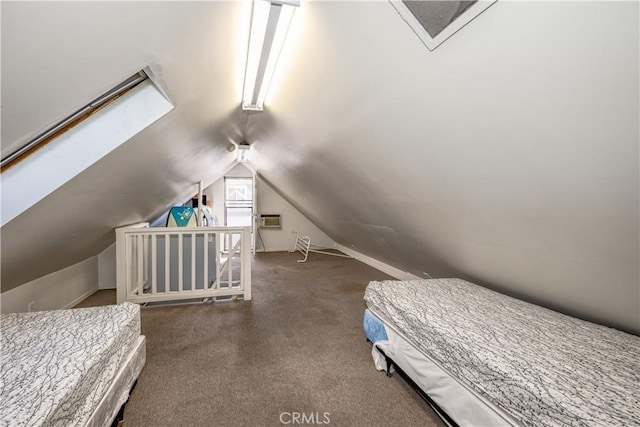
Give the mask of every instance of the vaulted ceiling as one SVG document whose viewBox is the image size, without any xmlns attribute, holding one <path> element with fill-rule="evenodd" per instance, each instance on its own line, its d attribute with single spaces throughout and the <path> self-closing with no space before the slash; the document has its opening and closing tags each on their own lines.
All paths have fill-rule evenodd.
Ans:
<svg viewBox="0 0 640 427">
<path fill-rule="evenodd" d="M 174 202 L 193 192 L 197 181 L 213 182 L 235 161 L 227 146 L 244 138 L 252 144 L 250 163 L 336 242 L 417 275 L 458 276 L 567 312 L 640 332 L 639 221 L 639 11 L 637 2 L 498 2 L 431 53 L 387 2 L 302 2 L 289 35 L 263 113 L 247 116 L 239 110 L 242 70 L 248 30 L 248 4 L 237 2 L 2 3 L 2 146 L 4 150 L 34 134 L 147 64 L 159 74 L 176 109 L 2 228 L 2 291 L 95 254 L 112 242 L 114 226 L 153 218 Z"/>
<path fill-rule="evenodd" d="M 2 228 L 2 291 L 95 255 L 114 241 L 114 227 L 155 218 L 176 202 L 197 191 L 197 181 L 211 183 L 233 165 L 236 157 L 227 150 L 232 141 L 240 141 L 247 118 L 239 108 L 244 58 L 242 52 L 246 45 L 249 7 L 241 2 L 41 2 L 2 2 L 2 151 L 33 136 L 144 67 L 149 66 L 160 79 L 174 104 L 175 109 Z M 52 161 L 51 167 L 65 167 Z"/>
</svg>

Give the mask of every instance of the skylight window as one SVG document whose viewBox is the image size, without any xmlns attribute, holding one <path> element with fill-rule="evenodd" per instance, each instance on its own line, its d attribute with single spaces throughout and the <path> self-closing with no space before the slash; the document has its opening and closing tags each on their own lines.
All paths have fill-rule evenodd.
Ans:
<svg viewBox="0 0 640 427">
<path fill-rule="evenodd" d="M 149 71 L 140 71 L 52 127 L 44 131 L 20 149 L 2 160 L 2 172 L 1 225 L 3 226 L 52 192 L 172 110 L 174 106 L 155 82 Z"/>
<path fill-rule="evenodd" d="M 468 23 L 493 4 L 497 0 L 482 0 L 460 1 L 447 0 L 443 1 L 390 0 L 390 2 L 430 51 L 432 51 Z"/>
<path fill-rule="evenodd" d="M 143 70 L 135 74 L 73 113 L 39 134 L 20 148 L 3 158 L 0 163 L 0 167 L 3 169 L 18 161 L 26 156 L 32 151 L 56 138 L 57 136 L 75 126 L 84 120 L 97 110 L 149 78 Z"/>
</svg>

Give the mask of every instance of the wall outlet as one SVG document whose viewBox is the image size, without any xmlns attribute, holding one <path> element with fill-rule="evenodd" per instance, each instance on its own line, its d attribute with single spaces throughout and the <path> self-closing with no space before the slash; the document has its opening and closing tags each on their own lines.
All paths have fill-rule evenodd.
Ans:
<svg viewBox="0 0 640 427">
<path fill-rule="evenodd" d="M 31 301 L 28 305 L 28 312 L 32 312 L 35 311 L 35 301 Z"/>
</svg>

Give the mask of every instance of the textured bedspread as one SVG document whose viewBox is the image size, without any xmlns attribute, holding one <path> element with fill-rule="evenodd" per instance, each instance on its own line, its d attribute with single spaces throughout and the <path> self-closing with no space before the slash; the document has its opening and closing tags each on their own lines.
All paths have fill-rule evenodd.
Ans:
<svg viewBox="0 0 640 427">
<path fill-rule="evenodd" d="M 640 337 L 577 319 L 500 294 L 459 279 L 437 279 L 431 280 L 370 282 L 365 294 L 368 306 L 402 332 L 413 344 L 461 382 L 503 409 L 524 425 L 532 426 L 553 425 L 587 426 L 640 425 Z"/>
<path fill-rule="evenodd" d="M 0 358 L 2 362 L 0 370 L 0 426 L 84 426 L 115 376 L 123 360 L 136 343 L 140 333 L 140 307 L 126 302 L 122 305 L 80 309 L 28 313 L 4 314 L 0 316 L 1 338 Z"/>
</svg>

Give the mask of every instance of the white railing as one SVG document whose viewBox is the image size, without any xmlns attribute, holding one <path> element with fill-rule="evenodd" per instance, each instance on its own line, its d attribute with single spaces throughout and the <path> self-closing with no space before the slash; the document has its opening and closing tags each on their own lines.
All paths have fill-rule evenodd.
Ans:
<svg viewBox="0 0 640 427">
<path fill-rule="evenodd" d="M 149 228 L 146 222 L 116 229 L 117 302 L 121 303 L 126 301 L 138 303 L 235 296 L 242 296 L 244 300 L 251 300 L 251 263 L 250 252 L 251 248 L 249 227 L 167 227 Z M 224 241 L 228 242 L 229 251 L 225 254 L 220 250 Z"/>
</svg>

